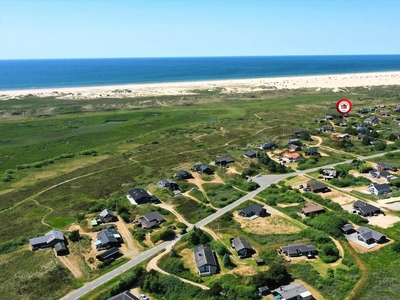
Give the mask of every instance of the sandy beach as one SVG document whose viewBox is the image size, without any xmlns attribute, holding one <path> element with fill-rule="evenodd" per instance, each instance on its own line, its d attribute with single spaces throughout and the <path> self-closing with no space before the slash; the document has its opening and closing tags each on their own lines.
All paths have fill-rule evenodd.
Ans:
<svg viewBox="0 0 400 300">
<path fill-rule="evenodd" d="M 335 92 L 347 91 L 347 87 L 365 87 L 367 90 L 374 86 L 391 85 L 400 85 L 400 71 L 394 72 L 378 72 L 346 74 L 324 75 L 301 76 L 266 78 L 225 80 L 182 82 L 161 83 L 147 84 L 133 84 L 102 86 L 40 89 L 0 91 L 0 100 L 17 99 L 23 99 L 30 96 L 45 97 L 53 96 L 62 99 L 86 99 L 109 98 L 126 98 L 169 95 L 185 95 L 194 94 L 200 90 L 218 90 L 222 93 L 244 93 L 256 91 L 283 89 L 316 88 L 316 90 L 323 89 L 330 89 Z"/>
</svg>

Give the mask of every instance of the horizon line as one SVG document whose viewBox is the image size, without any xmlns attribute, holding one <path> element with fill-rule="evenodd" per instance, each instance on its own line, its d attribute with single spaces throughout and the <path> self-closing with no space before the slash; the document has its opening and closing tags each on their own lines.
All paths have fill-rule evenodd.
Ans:
<svg viewBox="0 0 400 300">
<path fill-rule="evenodd" d="M 160 59 L 183 58 L 228 58 L 251 57 L 299 57 L 336 56 L 399 56 L 400 53 L 396 54 L 316 54 L 294 55 L 237 55 L 217 56 L 219 55 L 211 56 L 137 56 L 127 57 L 129 56 L 113 57 L 74 57 L 44 58 L 0 58 L 0 61 L 31 60 L 73 60 L 96 59 Z"/>
</svg>

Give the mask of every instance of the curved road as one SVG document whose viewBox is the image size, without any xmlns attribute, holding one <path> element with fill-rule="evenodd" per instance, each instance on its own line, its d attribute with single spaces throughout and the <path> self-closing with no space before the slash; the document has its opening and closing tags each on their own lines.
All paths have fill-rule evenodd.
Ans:
<svg viewBox="0 0 400 300">
<path fill-rule="evenodd" d="M 62 298 L 64 300 L 74 300 L 78 299 L 87 293 L 138 264 L 154 255 L 161 250 L 173 245 L 180 240 L 181 236 L 176 236 L 175 239 L 164 242 L 140 254 L 125 264 L 102 276 L 92 281 L 85 284 L 85 285 Z M 260 186 L 258 189 L 249 193 L 243 197 L 227 206 L 219 210 L 213 214 L 194 224 L 199 229 L 244 202 L 251 199 L 263 190 L 272 184 L 285 178 L 292 176 L 301 175 L 307 172 L 312 172 L 324 168 L 330 168 L 343 163 L 350 163 L 353 159 L 328 165 L 291 173 L 278 175 L 266 175 L 256 178 L 258 177 L 253 178 L 253 181 L 257 182 Z M 382 156 L 387 153 L 382 153 L 358 158 L 365 160 L 376 157 Z M 400 152 L 400 150 L 395 150 L 394 152 Z"/>
</svg>

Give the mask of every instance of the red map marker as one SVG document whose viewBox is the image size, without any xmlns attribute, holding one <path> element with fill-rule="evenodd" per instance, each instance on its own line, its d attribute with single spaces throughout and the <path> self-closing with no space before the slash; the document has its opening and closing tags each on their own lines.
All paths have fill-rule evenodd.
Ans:
<svg viewBox="0 0 400 300">
<path fill-rule="evenodd" d="M 347 114 L 351 111 L 352 107 L 352 104 L 350 100 L 345 98 L 341 98 L 343 99 L 338 100 L 336 104 L 336 109 L 339 113 L 345 115 L 343 114 Z"/>
</svg>

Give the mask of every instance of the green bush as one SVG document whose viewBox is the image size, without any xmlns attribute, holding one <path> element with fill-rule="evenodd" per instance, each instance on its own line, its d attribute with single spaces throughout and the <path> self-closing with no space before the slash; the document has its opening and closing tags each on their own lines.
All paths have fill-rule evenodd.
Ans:
<svg viewBox="0 0 400 300">
<path fill-rule="evenodd" d="M 178 228 L 182 228 L 180 229 L 187 228 L 187 225 L 185 223 L 179 222 L 176 224 L 177 229 Z"/>
<path fill-rule="evenodd" d="M 226 254 L 230 255 L 231 254 L 232 254 L 226 247 L 223 243 L 219 241 L 214 240 L 210 242 L 210 244 L 212 248 L 218 255 L 222 256 Z"/>
<path fill-rule="evenodd" d="M 162 231 L 151 235 L 151 240 L 154 244 L 161 240 L 162 241 L 170 240 L 171 239 L 175 237 L 175 233 L 174 231 L 170 229 L 167 229 Z"/>
<path fill-rule="evenodd" d="M 90 150 L 85 150 L 80 152 L 79 154 L 82 155 L 90 155 L 97 154 L 97 151 L 92 149 Z"/>
</svg>

